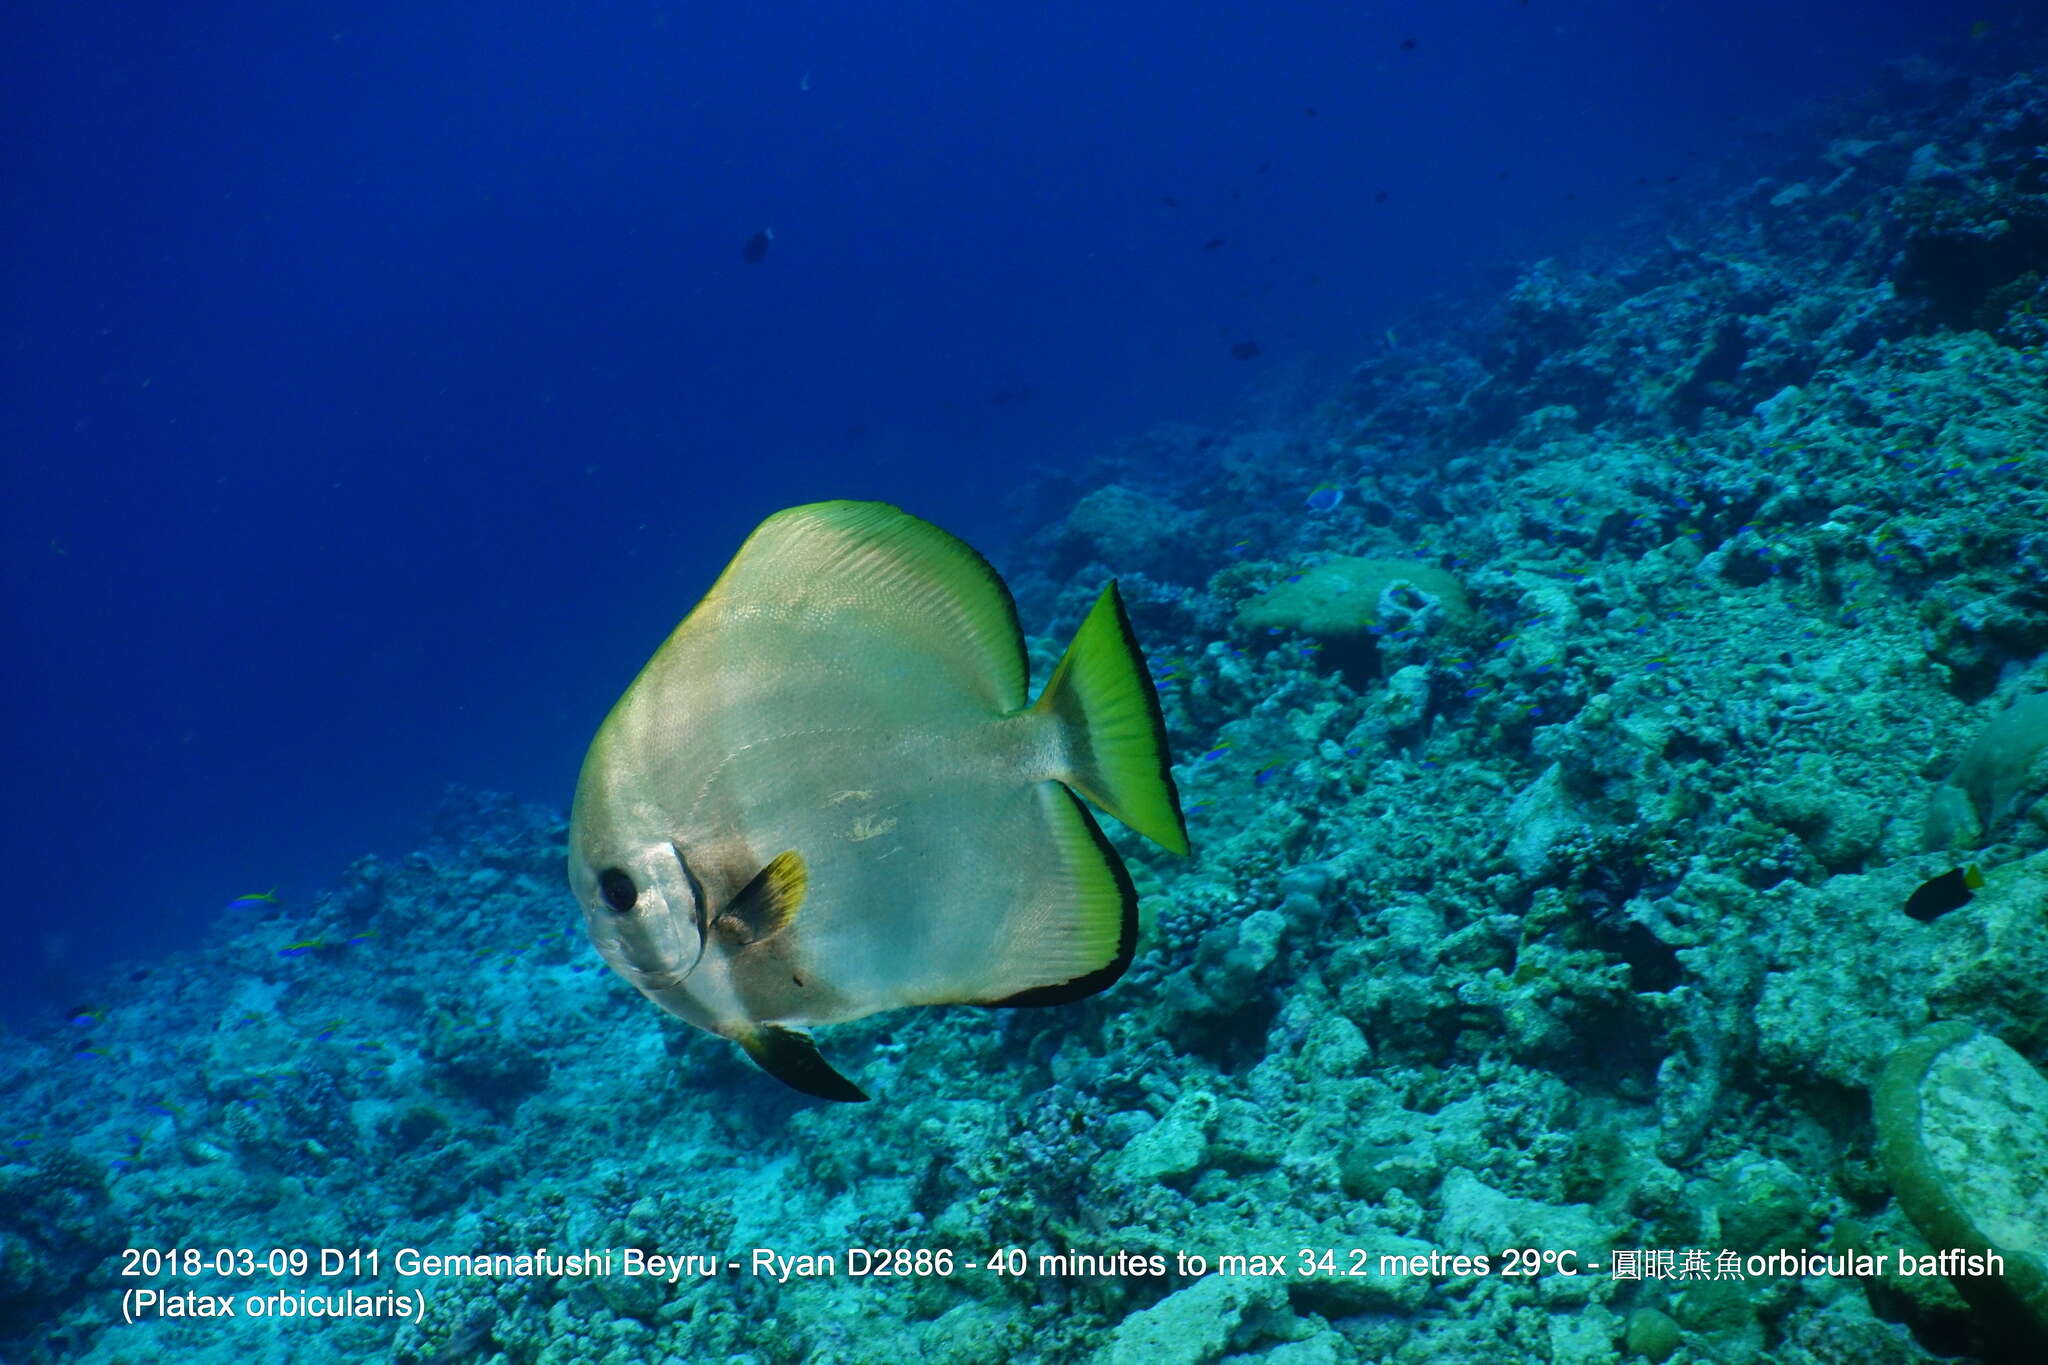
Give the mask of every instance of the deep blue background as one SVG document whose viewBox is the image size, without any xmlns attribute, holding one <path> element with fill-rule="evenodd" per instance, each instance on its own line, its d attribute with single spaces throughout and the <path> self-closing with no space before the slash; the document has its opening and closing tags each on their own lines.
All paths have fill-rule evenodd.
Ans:
<svg viewBox="0 0 2048 1365">
<path fill-rule="evenodd" d="M 1002 494 L 1030 464 L 1074 462 L 1160 420 L 1222 420 L 1261 373 L 1361 353 L 1408 305 L 1484 263 L 1556 248 L 1684 183 L 1814 96 L 1866 86 L 1885 58 L 1967 50 L 1969 21 L 2017 14 L 2010 0 L 1959 13 L 1949 1 L 1408 0 L 1385 4 L 1028 4 L 458 5 L 96 4 L 37 0 L 10 10 L 0 57 L 6 584 L 5 894 L 12 907 L 0 998 L 17 1021 L 73 991 L 76 968 L 185 942 L 233 895 L 278 884 L 300 906 L 357 853 L 398 849 L 451 779 L 565 805 L 583 747 L 604 710 L 761 514 L 829 495 L 890 498 L 1000 550 Z M 763 226 L 775 232 L 766 261 L 746 265 L 740 246 Z"/>
</svg>

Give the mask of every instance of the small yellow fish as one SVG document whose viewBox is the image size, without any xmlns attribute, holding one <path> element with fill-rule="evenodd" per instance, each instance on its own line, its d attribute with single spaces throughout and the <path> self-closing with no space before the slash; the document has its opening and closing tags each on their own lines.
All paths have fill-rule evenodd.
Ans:
<svg viewBox="0 0 2048 1365">
<path fill-rule="evenodd" d="M 941 530 L 884 503 L 832 502 L 793 508 L 766 519 L 615 705 L 585 758 L 570 819 L 568 877 L 592 939 L 609 965 L 664 1010 L 740 1044 L 761 1067 L 801 1092 L 841 1101 L 867 1097 L 821 1057 L 808 1029 L 916 1004 L 1046 1005 L 1081 999 L 1120 978 L 1136 950 L 1137 900 L 1130 878 L 1082 798 L 1175 853 L 1188 849 L 1158 702 L 1113 582 L 1101 594 L 1043 692 L 1031 702 L 1025 646 L 1008 589 L 978 553 Z"/>
</svg>

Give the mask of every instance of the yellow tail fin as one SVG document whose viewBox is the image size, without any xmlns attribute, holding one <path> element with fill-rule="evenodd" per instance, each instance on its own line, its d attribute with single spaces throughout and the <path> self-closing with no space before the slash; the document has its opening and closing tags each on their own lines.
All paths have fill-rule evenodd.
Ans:
<svg viewBox="0 0 2048 1365">
<path fill-rule="evenodd" d="M 1172 852 L 1185 855 L 1190 848 L 1172 774 L 1159 702 L 1113 580 L 1096 600 L 1036 705 L 1056 716 L 1067 733 L 1073 768 L 1062 780 L 1111 816 Z"/>
</svg>

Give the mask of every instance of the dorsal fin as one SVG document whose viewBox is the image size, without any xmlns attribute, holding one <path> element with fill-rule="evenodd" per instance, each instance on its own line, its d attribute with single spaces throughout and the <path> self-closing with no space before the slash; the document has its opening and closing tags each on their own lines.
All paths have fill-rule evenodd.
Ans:
<svg viewBox="0 0 2048 1365">
<path fill-rule="evenodd" d="M 867 664 L 902 668 L 923 675 L 937 671 L 999 714 L 1021 709 L 1027 700 L 1028 663 L 1013 600 L 1001 578 L 980 554 L 948 533 L 887 503 L 834 501 L 789 508 L 766 519 L 747 539 L 698 609 L 717 618 L 801 631 L 798 643 L 807 653 L 854 649 Z"/>
<path fill-rule="evenodd" d="M 803 903 L 808 885 L 807 868 L 802 856 L 790 849 L 771 859 L 732 899 L 715 921 L 714 929 L 743 945 L 769 938 L 788 926 Z"/>
</svg>

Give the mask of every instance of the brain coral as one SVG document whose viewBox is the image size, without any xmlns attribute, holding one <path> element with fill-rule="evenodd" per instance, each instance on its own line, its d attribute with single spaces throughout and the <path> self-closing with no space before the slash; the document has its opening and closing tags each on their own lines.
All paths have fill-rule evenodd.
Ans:
<svg viewBox="0 0 2048 1365">
<path fill-rule="evenodd" d="M 1453 575 L 1439 568 L 1410 561 L 1339 557 L 1304 572 L 1295 580 L 1281 584 L 1246 604 L 1235 619 L 1240 629 L 1259 630 L 1276 627 L 1297 630 L 1327 642 L 1349 640 L 1365 635 L 1382 617 L 1382 598 L 1390 589 L 1403 588 L 1440 602 L 1452 625 L 1464 625 L 1473 619 L 1473 610 L 1461 584 Z"/>
</svg>

